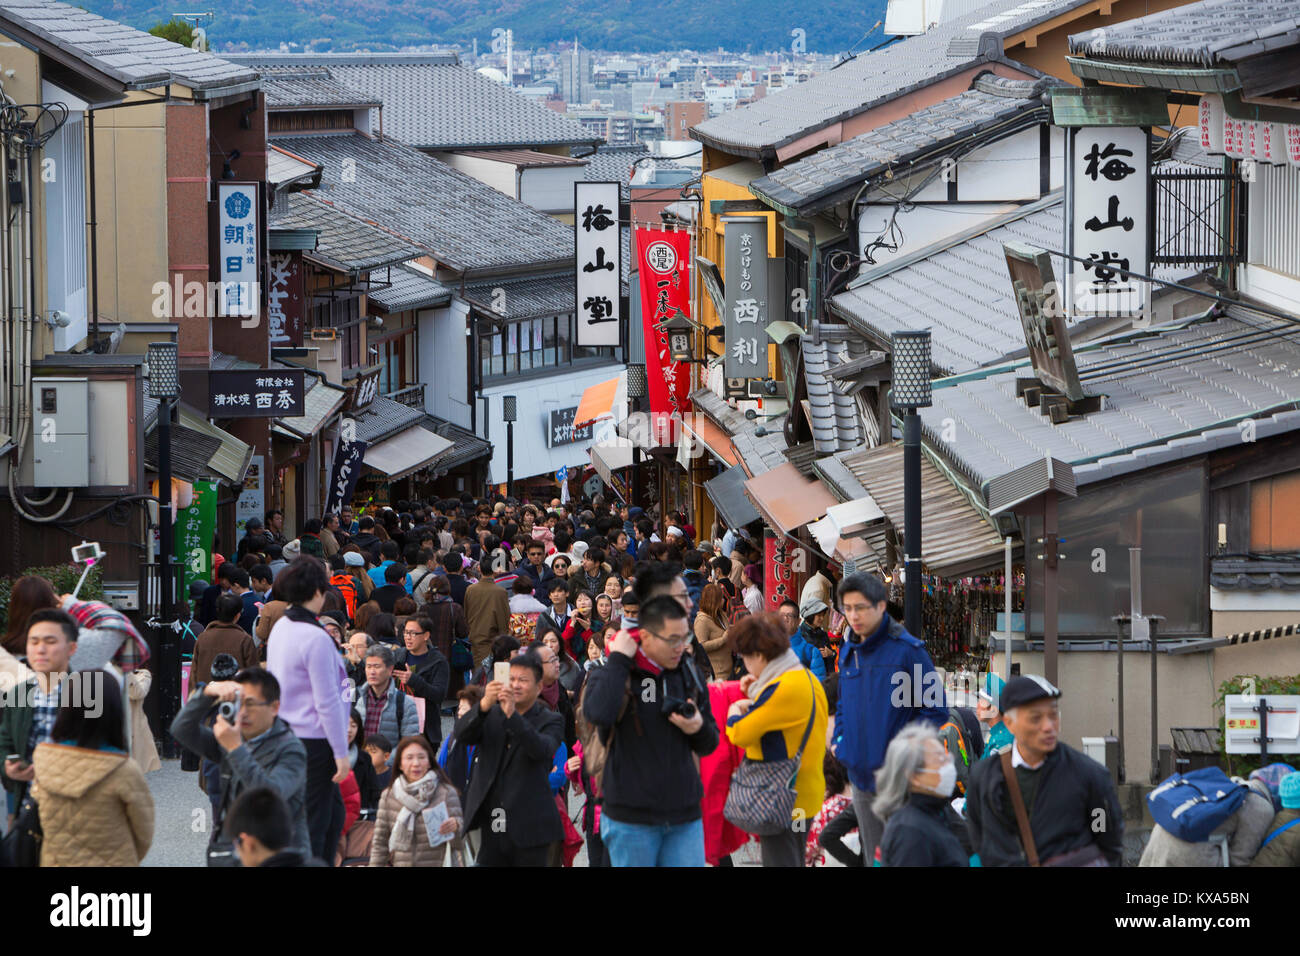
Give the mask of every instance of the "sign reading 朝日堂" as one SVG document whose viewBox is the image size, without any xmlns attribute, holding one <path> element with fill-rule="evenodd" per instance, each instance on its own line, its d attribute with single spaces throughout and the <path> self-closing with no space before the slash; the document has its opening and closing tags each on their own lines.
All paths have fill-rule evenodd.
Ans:
<svg viewBox="0 0 1300 956">
<path fill-rule="evenodd" d="M 218 263 L 220 282 L 218 289 L 218 315 L 248 317 L 259 315 L 260 301 L 258 257 L 261 225 L 257 183 L 219 183 L 218 188 Z"/>
<path fill-rule="evenodd" d="M 723 218 L 725 225 L 725 286 L 724 339 L 725 349 L 724 374 L 727 379 L 764 378 L 768 373 L 768 343 L 767 328 L 769 320 L 767 268 L 767 217 Z"/>
<path fill-rule="evenodd" d="M 621 344 L 622 290 L 620 202 L 620 187 L 618 182 L 577 182 L 574 187 L 575 203 L 575 285 L 577 316 L 576 344 L 581 347 L 602 346 L 617 346 Z"/>
</svg>

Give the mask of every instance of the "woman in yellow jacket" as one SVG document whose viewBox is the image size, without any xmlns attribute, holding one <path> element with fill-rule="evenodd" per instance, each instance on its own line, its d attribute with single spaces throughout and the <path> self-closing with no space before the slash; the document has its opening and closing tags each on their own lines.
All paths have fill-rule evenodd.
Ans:
<svg viewBox="0 0 1300 956">
<path fill-rule="evenodd" d="M 803 750 L 795 781 L 796 799 L 790 828 L 781 834 L 760 837 L 762 866 L 802 866 L 809 823 L 821 809 L 825 786 L 823 768 L 828 710 L 824 688 L 791 650 L 784 625 L 775 613 L 763 613 L 744 617 L 732 625 L 727 634 L 749 673 L 739 682 L 747 697 L 733 703 L 728 713 L 726 732 L 732 743 L 744 749 L 747 760 L 786 760 Z"/>
</svg>

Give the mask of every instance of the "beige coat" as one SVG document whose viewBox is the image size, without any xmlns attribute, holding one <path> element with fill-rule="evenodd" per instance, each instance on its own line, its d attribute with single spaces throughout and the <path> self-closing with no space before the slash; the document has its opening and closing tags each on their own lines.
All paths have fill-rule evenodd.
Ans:
<svg viewBox="0 0 1300 956">
<path fill-rule="evenodd" d="M 446 804 L 449 816 L 458 821 L 458 830 L 451 840 L 434 847 L 430 846 L 422 816 L 416 817 L 411 849 L 407 850 L 390 851 L 388 844 L 392 829 L 402 808 L 400 802 L 393 796 L 391 788 L 385 789 L 380 798 L 371 848 L 370 867 L 441 867 L 448 847 L 452 849 L 451 866 L 465 866 L 464 843 L 465 825 L 461 803 L 454 787 L 444 781 L 435 790 L 429 805 Z"/>
<path fill-rule="evenodd" d="M 509 596 L 506 590 L 489 579 L 485 579 L 469 586 L 465 593 L 464 608 L 473 655 L 476 665 L 490 654 L 492 641 L 497 635 L 509 633 Z"/>
<path fill-rule="evenodd" d="M 700 612 L 696 617 L 694 628 L 695 635 L 709 658 L 716 679 L 723 680 L 728 679 L 733 669 L 733 659 L 726 634 L 726 629 L 719 625 L 717 621 Z"/>
<path fill-rule="evenodd" d="M 161 764 L 152 731 L 144 710 L 144 701 L 148 694 L 152 680 L 151 672 L 147 670 L 136 670 L 126 675 L 131 725 L 131 756 L 143 772 L 147 773 L 160 770 Z"/>
<path fill-rule="evenodd" d="M 154 831 L 154 802 L 139 766 L 125 754 L 46 743 L 37 746 L 32 759 L 36 777 L 32 791 L 39 805 L 42 828 L 41 867 L 137 866 L 150 849 Z"/>
</svg>

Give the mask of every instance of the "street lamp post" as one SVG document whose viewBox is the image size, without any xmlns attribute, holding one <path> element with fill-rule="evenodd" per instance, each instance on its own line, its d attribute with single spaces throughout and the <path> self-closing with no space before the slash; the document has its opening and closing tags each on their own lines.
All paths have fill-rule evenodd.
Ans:
<svg viewBox="0 0 1300 956">
<path fill-rule="evenodd" d="M 179 393 L 178 345 L 173 342 L 149 343 L 147 357 L 149 369 L 149 395 L 158 399 L 159 532 L 160 540 L 159 560 L 160 606 L 158 636 L 160 664 L 159 668 L 160 724 L 163 731 L 163 757 L 176 757 L 176 748 L 169 731 L 171 722 L 180 709 L 180 678 L 179 643 L 172 625 L 175 616 L 172 554 L 173 550 L 171 443 L 171 422 L 174 402 Z"/>
<path fill-rule="evenodd" d="M 643 400 L 648 394 L 648 384 L 645 364 L 628 364 L 626 372 L 626 391 L 630 406 L 629 411 L 637 414 L 642 411 Z M 642 500 L 637 488 L 640 478 L 641 449 L 637 434 L 631 434 L 633 465 L 632 479 L 629 490 L 630 496 L 637 500 Z M 649 434 L 653 434 L 649 417 L 644 422 L 647 432 L 647 440 L 649 440 Z M 643 426 L 638 423 L 633 428 L 639 428 Z"/>
<path fill-rule="evenodd" d="M 906 630 L 919 639 L 925 638 L 922 632 L 921 485 L 921 430 L 918 409 L 931 406 L 931 336 L 928 330 L 893 333 L 891 342 L 893 369 L 891 406 L 904 412 L 904 454 L 905 592 L 904 613 Z"/>
<path fill-rule="evenodd" d="M 503 407 L 503 418 L 507 425 L 507 497 L 514 497 L 514 444 L 513 435 L 514 425 L 517 419 L 517 397 L 513 395 L 507 395 L 502 397 Z"/>
</svg>

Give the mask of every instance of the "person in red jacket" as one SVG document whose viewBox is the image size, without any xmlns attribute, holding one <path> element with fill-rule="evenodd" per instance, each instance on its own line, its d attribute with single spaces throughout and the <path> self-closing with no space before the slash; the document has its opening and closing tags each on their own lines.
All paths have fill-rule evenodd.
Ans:
<svg viewBox="0 0 1300 956">
<path fill-rule="evenodd" d="M 731 777 L 744 758 L 744 750 L 732 744 L 723 733 L 715 750 L 700 760 L 700 773 L 704 791 L 702 806 L 706 861 L 713 866 L 732 866 L 730 855 L 750 841 L 750 835 L 725 819 L 722 813 L 729 793 Z M 738 681 L 715 681 L 709 683 L 710 707 L 713 713 L 726 713 L 732 703 L 746 697 Z"/>
</svg>

